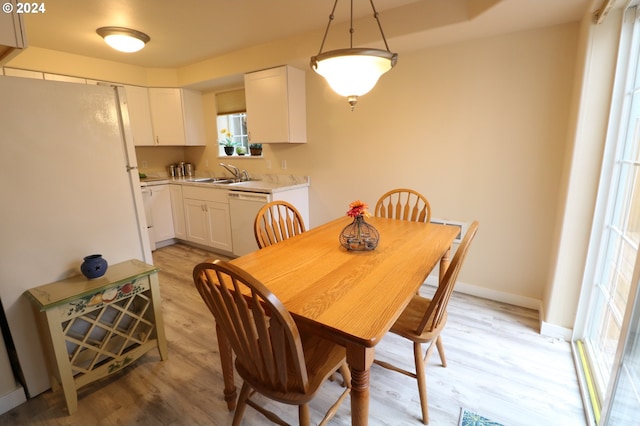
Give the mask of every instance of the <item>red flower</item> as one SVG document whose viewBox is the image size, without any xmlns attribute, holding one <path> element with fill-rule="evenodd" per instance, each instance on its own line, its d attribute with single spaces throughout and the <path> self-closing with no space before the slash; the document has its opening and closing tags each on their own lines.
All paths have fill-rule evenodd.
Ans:
<svg viewBox="0 0 640 426">
<path fill-rule="evenodd" d="M 368 206 L 367 204 L 359 200 L 357 200 L 349 204 L 349 210 L 347 211 L 347 215 L 351 217 L 355 217 L 363 215 L 366 217 L 369 217 Z"/>
</svg>

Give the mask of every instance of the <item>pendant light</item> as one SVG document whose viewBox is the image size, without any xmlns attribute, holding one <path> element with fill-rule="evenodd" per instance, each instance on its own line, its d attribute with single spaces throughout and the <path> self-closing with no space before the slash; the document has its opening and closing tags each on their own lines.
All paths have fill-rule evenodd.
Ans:
<svg viewBox="0 0 640 426">
<path fill-rule="evenodd" d="M 109 26 L 96 29 L 97 34 L 101 36 L 109 46 L 116 50 L 127 53 L 130 53 L 138 51 L 142 49 L 150 39 L 148 35 L 139 31 L 127 28 Z"/>
<path fill-rule="evenodd" d="M 319 53 L 311 58 L 311 66 L 313 70 L 325 78 L 332 89 L 341 96 L 347 97 L 353 111 L 359 97 L 369 92 L 375 85 L 380 77 L 396 64 L 398 55 L 390 51 L 379 20 L 378 14 L 372 0 L 370 2 L 374 17 L 377 22 L 386 50 L 367 48 L 353 48 L 353 0 L 350 0 L 351 4 L 350 27 L 350 44 L 348 48 L 322 52 L 336 8 L 338 0 L 335 1 L 321 45 Z"/>
</svg>

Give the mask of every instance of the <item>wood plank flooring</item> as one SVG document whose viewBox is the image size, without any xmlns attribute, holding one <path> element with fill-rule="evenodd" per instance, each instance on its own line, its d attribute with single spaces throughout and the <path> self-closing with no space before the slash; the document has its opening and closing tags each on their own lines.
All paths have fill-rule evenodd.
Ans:
<svg viewBox="0 0 640 426">
<path fill-rule="evenodd" d="M 586 425 L 569 343 L 538 335 L 538 312 L 461 294 L 455 293 L 449 305 L 449 321 L 443 333 L 448 367 L 443 369 L 437 354 L 433 355 L 427 367 L 430 425 L 457 425 L 460 410 L 463 406 L 509 426 L 549 425 L 576 426 Z M 185 245 L 174 245 L 154 251 L 154 262 L 161 268 L 160 281 L 166 332 L 169 346 L 169 360 L 161 362 L 156 351 L 152 351 L 121 372 L 80 389 L 78 413 L 68 417 L 62 393 L 46 392 L 0 416 L 0 425 L 231 425 L 232 413 L 228 412 L 222 394 L 222 381 L 213 319 L 202 302 L 192 282 L 191 272 L 195 264 L 218 255 Z M 422 425 L 416 380 L 373 365 L 371 373 L 370 425 Z M 389 335 L 376 347 L 377 357 L 411 368 L 413 364 L 411 344 L 396 336 Z M 327 382 L 311 404 L 311 423 L 316 425 L 341 391 L 336 382 Z M 286 421 L 297 424 L 296 408 L 263 401 Z M 332 421 L 332 425 L 350 425 L 350 405 L 348 397 Z M 269 424 L 251 408 L 246 409 L 243 425 Z M 428 294 L 434 290 L 426 286 L 422 291 Z M 242 385 L 236 374 L 238 389 Z"/>
</svg>

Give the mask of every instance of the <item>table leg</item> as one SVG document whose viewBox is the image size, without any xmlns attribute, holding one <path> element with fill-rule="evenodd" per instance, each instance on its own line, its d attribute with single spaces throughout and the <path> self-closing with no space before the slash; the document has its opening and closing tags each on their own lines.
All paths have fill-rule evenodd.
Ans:
<svg viewBox="0 0 640 426">
<path fill-rule="evenodd" d="M 374 348 L 370 348 L 354 345 L 347 345 L 347 361 L 351 370 L 352 381 L 351 400 L 352 425 L 357 426 L 364 426 L 368 425 L 369 400 L 369 390 L 370 368 L 374 358 Z"/>
<path fill-rule="evenodd" d="M 60 384 L 62 388 L 69 415 L 74 414 L 77 410 L 78 404 L 77 395 L 77 391 L 66 345 L 64 333 L 59 319 L 60 315 L 56 309 L 46 311 L 46 317 L 57 367 L 60 380 Z"/>
<path fill-rule="evenodd" d="M 237 397 L 236 388 L 234 382 L 233 356 L 231 347 L 221 328 L 216 323 L 216 331 L 218 343 L 221 365 L 224 383 L 224 396 L 229 411 L 233 411 L 236 406 Z"/>
<path fill-rule="evenodd" d="M 440 260 L 439 275 L 439 280 L 438 284 L 440 284 L 443 280 L 445 274 L 449 266 L 451 260 L 450 257 L 451 251 L 451 247 L 449 247 L 449 248 L 444 254 Z"/>
<path fill-rule="evenodd" d="M 168 353 L 163 318 L 161 310 L 161 301 L 159 281 L 157 274 L 157 272 L 149 276 L 154 319 L 159 352 L 161 360 L 166 361 L 168 358 Z"/>
</svg>

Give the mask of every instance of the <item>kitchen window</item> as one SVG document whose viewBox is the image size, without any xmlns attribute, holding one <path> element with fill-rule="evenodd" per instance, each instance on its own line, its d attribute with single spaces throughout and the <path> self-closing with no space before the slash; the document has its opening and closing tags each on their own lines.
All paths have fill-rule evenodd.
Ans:
<svg viewBox="0 0 640 426">
<path fill-rule="evenodd" d="M 246 113 L 239 113 L 220 115 L 217 116 L 217 127 L 219 132 L 226 128 L 232 135 L 232 141 L 235 147 L 243 147 L 248 156 L 249 151 L 249 147 L 246 120 Z M 227 156 L 224 150 L 224 146 L 219 145 L 218 156 Z M 219 134 L 219 141 L 224 139 L 223 135 Z M 237 155 L 235 152 L 233 156 Z"/>
<path fill-rule="evenodd" d="M 232 142 L 235 147 L 243 147 L 247 156 L 249 152 L 249 145 L 246 121 L 246 112 L 245 93 L 244 89 L 238 89 L 222 92 L 216 94 L 218 141 L 226 139 L 220 132 L 224 129 L 228 130 L 232 135 Z M 219 144 L 218 151 L 218 155 L 222 157 L 227 157 L 223 146 Z M 238 155 L 235 151 L 234 156 Z"/>
</svg>

